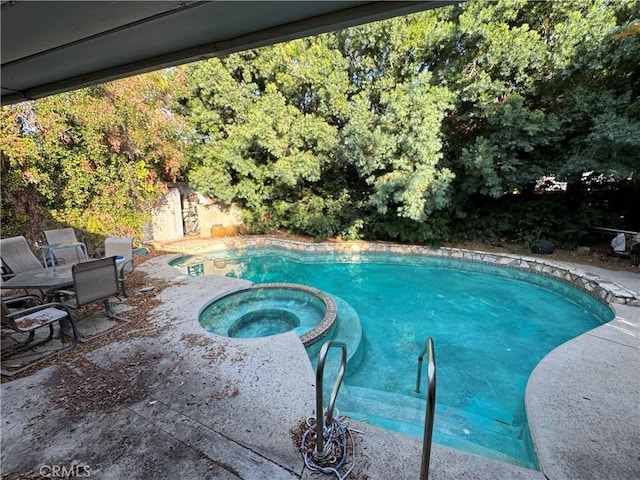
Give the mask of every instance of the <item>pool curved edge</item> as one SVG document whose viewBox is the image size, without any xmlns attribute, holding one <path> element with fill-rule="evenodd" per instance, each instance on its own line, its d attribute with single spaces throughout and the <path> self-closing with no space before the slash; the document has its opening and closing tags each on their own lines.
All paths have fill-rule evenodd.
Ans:
<svg viewBox="0 0 640 480">
<path fill-rule="evenodd" d="M 565 439 L 554 437 L 554 428 L 566 427 L 569 434 L 573 435 L 575 425 L 583 420 L 576 412 L 571 400 L 561 401 L 565 391 L 575 385 L 573 375 L 580 370 L 582 378 L 579 384 L 596 389 L 603 389 L 607 395 L 616 394 L 618 389 L 607 389 L 602 381 L 640 390 L 639 381 L 629 382 L 637 376 L 640 347 L 640 312 L 635 311 L 640 304 L 640 290 L 635 286 L 628 288 L 618 282 L 625 282 L 624 277 L 610 277 L 606 271 L 601 274 L 586 273 L 593 270 L 585 265 L 555 263 L 554 259 L 542 257 L 519 257 L 509 254 L 500 254 L 445 248 L 431 250 L 434 256 L 462 258 L 477 261 L 488 258 L 488 263 L 512 263 L 514 268 L 530 269 L 537 271 L 549 267 L 553 269 L 546 274 L 559 279 L 568 274 L 580 276 L 594 288 L 596 298 L 608 299 L 616 315 L 614 319 L 557 347 L 541 360 L 532 373 L 526 389 L 526 409 L 541 471 L 526 470 L 507 463 L 491 460 L 458 450 L 436 445 L 432 453 L 434 464 L 447 471 L 451 467 L 451 474 L 464 471 L 482 478 L 506 478 L 502 469 L 507 469 L 512 479 L 516 476 L 539 479 L 554 478 L 552 474 L 562 472 L 565 478 L 576 478 L 583 466 L 590 465 L 602 472 L 621 462 L 636 462 L 634 472 L 640 471 L 637 457 L 627 456 L 625 452 L 614 452 L 604 449 L 609 455 L 602 457 L 599 443 L 593 441 L 599 434 L 602 425 L 606 426 L 610 445 L 614 447 L 621 442 L 610 436 L 613 427 L 628 434 L 637 435 L 637 419 L 622 425 L 616 419 L 616 412 L 597 408 L 592 411 L 601 417 L 594 423 L 593 437 L 575 436 L 565 443 L 572 446 L 571 450 L 564 449 Z M 288 248 L 282 239 L 251 238 L 202 242 L 186 250 L 183 245 L 164 245 L 165 251 L 186 252 L 197 254 L 221 252 L 228 249 L 267 246 L 281 246 L 287 250 L 316 251 L 321 244 L 294 242 L 297 248 Z M 627 359 L 629 351 L 633 360 L 623 369 L 611 368 L 607 371 L 594 371 L 589 366 L 594 362 L 585 356 L 604 340 L 608 340 L 603 353 L 598 347 L 598 358 L 608 355 L 618 359 L 610 363 L 611 367 Z M 364 424 L 359 424 L 359 428 L 376 433 L 371 438 L 392 438 L 418 446 L 418 440 Z M 633 412 L 639 395 L 632 395 L 625 398 L 617 397 L 611 402 Z M 552 377 L 545 377 L 545 372 L 552 372 L 558 360 L 575 364 L 570 376 L 565 375 L 566 369 L 556 371 Z M 631 344 L 605 338 L 604 332 L 624 331 Z M 361 252 L 366 250 L 361 241 L 351 249 L 350 245 L 336 245 L 335 252 Z M 412 251 L 415 247 L 383 244 L 381 252 L 394 247 L 401 251 Z M 391 465 L 397 470 L 407 463 L 382 462 L 378 469 Z M 546 420 L 540 426 L 532 418 L 541 416 Z M 549 416 L 550 402 L 555 402 L 553 416 Z M 592 458 L 593 462 L 580 463 L 586 458 Z M 557 417 L 561 419 L 557 426 L 552 423 Z M 636 441 L 629 441 L 626 445 L 634 445 Z M 627 352 L 623 357 L 618 354 L 622 351 Z M 333 252 L 321 248 L 320 252 Z M 364 441 L 374 441 L 364 436 Z"/>
<path fill-rule="evenodd" d="M 271 283 L 252 284 L 248 286 L 244 286 L 214 297 L 201 308 L 198 317 L 199 317 L 206 308 L 216 302 L 228 296 L 245 291 L 280 288 L 306 292 L 320 299 L 323 303 L 325 307 L 325 313 L 323 319 L 312 329 L 300 336 L 301 341 L 306 348 L 312 345 L 319 342 L 328 335 L 335 324 L 337 316 L 337 307 L 335 301 L 330 296 L 315 288 L 300 284 L 271 282 Z"/>
<path fill-rule="evenodd" d="M 357 241 L 334 243 L 330 242 L 318 243 L 310 243 L 286 239 L 281 239 L 265 236 L 254 236 L 220 240 L 214 240 L 185 249 L 179 249 L 186 255 L 211 254 L 236 249 L 273 248 L 309 254 L 322 253 L 333 253 L 356 254 L 363 253 L 396 254 L 423 257 L 432 257 L 473 262 L 525 271 L 552 278 L 573 286 L 604 303 L 616 305 L 640 306 L 640 293 L 624 286 L 601 278 L 596 274 L 584 271 L 574 266 L 542 257 L 525 256 L 503 253 L 493 253 L 455 248 Z M 171 245 L 164 245 L 164 249 L 171 250 Z"/>
<path fill-rule="evenodd" d="M 618 315 L 612 320 L 558 346 L 542 358 L 531 373 L 525 391 L 525 406 L 528 422 L 540 469 L 547 478 L 635 478 L 640 470 L 640 459 L 637 455 L 638 428 L 640 424 L 637 416 L 640 394 L 640 379 L 637 374 L 640 369 L 640 315 Z"/>
</svg>

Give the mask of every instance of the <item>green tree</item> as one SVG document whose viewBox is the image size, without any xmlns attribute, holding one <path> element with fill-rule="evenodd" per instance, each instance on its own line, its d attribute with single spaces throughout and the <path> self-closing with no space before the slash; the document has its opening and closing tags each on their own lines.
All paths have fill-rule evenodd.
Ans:
<svg viewBox="0 0 640 480">
<path fill-rule="evenodd" d="M 335 226 L 325 224 L 332 218 L 323 213 L 335 199 L 325 195 L 321 179 L 323 172 L 332 169 L 338 132 L 336 124 L 346 108 L 346 74 L 340 74 L 340 57 L 326 47 L 320 39 L 296 41 L 251 52 L 232 55 L 224 59 L 213 59 L 190 67 L 186 74 L 191 95 L 184 99 L 182 112 L 188 112 L 201 138 L 193 150 L 194 161 L 189 174 L 190 182 L 199 190 L 226 202 L 237 202 L 245 209 L 247 222 L 257 231 L 283 228 L 321 236 L 335 235 Z"/>
<path fill-rule="evenodd" d="M 638 151 L 638 36 L 611 37 L 638 17 L 637 1 L 530 2 L 525 0 L 472 0 L 460 4 L 235 55 L 191 67 L 186 74 L 190 92 L 183 100 L 184 112 L 193 119 L 198 142 L 193 156 L 199 160 L 188 174 L 196 186 L 228 202 L 239 202 L 255 229 L 285 229 L 320 237 L 338 235 L 354 238 L 390 238 L 407 241 L 437 241 L 447 237 L 484 235 L 517 238 L 553 232 L 557 225 L 541 230 L 535 211 L 541 198 L 575 228 L 565 231 L 567 239 L 595 220 L 580 195 L 536 196 L 544 179 L 569 181 L 570 191 L 585 184 L 585 176 L 619 182 L 637 179 Z M 562 210 L 554 207 L 559 201 L 569 205 Z"/>
<path fill-rule="evenodd" d="M 20 235 L 26 230 L 34 230 L 34 220 L 44 215 L 39 204 L 47 201 L 55 195 L 55 190 L 45 167 L 40 160 L 40 150 L 34 134 L 35 128 L 35 117 L 33 109 L 26 103 L 0 109 L 0 160 L 2 175 L 2 200 L 1 204 L 2 222 L 2 235 L 6 237 Z"/>
<path fill-rule="evenodd" d="M 446 62 L 434 62 L 440 67 L 436 75 L 458 93 L 456 105 L 445 124 L 447 143 L 446 158 L 456 176 L 454 207 L 450 214 L 461 220 L 459 224 L 471 234 L 521 239 L 525 236 L 545 236 L 560 240 L 578 240 L 603 213 L 588 207 L 591 202 L 583 193 L 590 188 L 588 178 L 618 182 L 637 182 L 639 159 L 637 142 L 640 137 L 640 126 L 633 112 L 638 100 L 638 37 L 630 36 L 616 41 L 611 35 L 638 17 L 638 2 L 611 2 L 595 0 L 580 2 L 477 1 L 464 3 L 448 13 L 436 13 L 455 23 L 455 55 Z M 532 195 L 543 177 L 569 182 L 566 194 Z M 542 214 L 560 215 L 560 224 L 542 228 Z"/>
<path fill-rule="evenodd" d="M 183 152 L 182 119 L 168 110 L 172 87 L 167 73 L 157 72 L 8 107 L 2 109 L 2 126 L 4 133 L 1 143 L 2 167 L 3 225 L 7 219 L 19 230 L 14 221 L 22 217 L 24 229 L 37 232 L 45 225 L 54 222 L 70 225 L 94 235 L 139 235 L 144 222 L 148 220 L 151 206 L 159 199 L 164 187 L 163 181 L 176 179 L 180 174 L 186 158 Z M 38 215 L 29 215 L 33 205 L 39 205 Z"/>
<path fill-rule="evenodd" d="M 381 71 L 374 74 L 362 70 L 378 60 L 366 57 L 368 45 L 359 44 L 367 37 L 355 28 L 339 38 L 332 34 L 288 43 L 194 65 L 186 74 L 193 96 L 184 99 L 184 113 L 191 116 L 201 137 L 192 156 L 199 159 L 189 173 L 190 181 L 199 189 L 227 202 L 237 201 L 247 211 L 247 219 L 256 229 L 281 228 L 322 238 L 338 235 L 349 238 L 366 237 L 366 225 L 379 215 L 422 221 L 433 211 L 446 206 L 452 173 L 438 164 L 442 149 L 440 126 L 451 97 L 447 90 L 430 84 L 428 74 L 412 78 L 401 84 Z M 385 25 L 371 27 L 380 39 L 385 39 Z M 338 49 L 339 44 L 348 46 L 348 52 Z"/>
<path fill-rule="evenodd" d="M 471 0 L 455 5 L 236 54 L 2 110 L 3 207 L 3 215 L 32 219 L 18 198 L 27 191 L 35 194 L 57 220 L 97 232 L 115 228 L 122 233 L 138 228 L 146 211 L 162 190 L 161 180 L 173 179 L 185 172 L 194 188 L 242 208 L 247 222 L 256 233 L 277 230 L 316 236 L 430 242 L 459 238 L 488 238 L 524 241 L 545 236 L 558 241 L 577 241 L 589 225 L 605 220 L 630 228 L 640 228 L 639 195 L 640 91 L 638 1 L 591 0 L 556 2 L 517 0 Z M 558 181 L 566 182 L 567 191 L 549 191 Z"/>
</svg>

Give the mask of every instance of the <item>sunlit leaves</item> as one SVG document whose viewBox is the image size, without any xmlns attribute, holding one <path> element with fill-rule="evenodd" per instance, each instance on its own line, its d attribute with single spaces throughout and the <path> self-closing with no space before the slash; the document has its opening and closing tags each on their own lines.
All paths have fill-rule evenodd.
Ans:
<svg viewBox="0 0 640 480">
<path fill-rule="evenodd" d="M 479 198 L 497 199 L 517 193 L 530 192 L 542 176 L 579 178 L 585 168 L 631 174 L 630 164 L 637 152 L 626 136 L 637 138 L 631 78 L 623 70 L 638 71 L 631 59 L 635 38 L 619 38 L 625 45 L 615 46 L 611 37 L 617 23 L 633 17 L 633 7 L 599 0 L 580 2 L 531 2 L 524 0 L 472 0 L 464 3 L 234 55 L 190 68 L 191 99 L 184 100 L 201 135 L 190 178 L 198 187 L 228 202 L 239 201 L 259 224 L 317 235 L 388 235 L 393 238 L 432 239 L 447 231 L 448 217 L 466 218 Z"/>
<path fill-rule="evenodd" d="M 337 140 L 337 132 L 334 120 L 346 106 L 345 91 L 339 91 L 339 82 L 326 83 L 326 77 L 336 71 L 327 57 L 336 57 L 335 53 L 323 47 L 321 42 L 310 46 L 302 41 L 259 50 L 252 55 L 243 54 L 233 55 L 224 60 L 212 60 L 189 68 L 189 81 L 192 97 L 183 100 L 202 139 L 193 151 L 198 161 L 192 165 L 189 178 L 195 187 L 226 202 L 237 201 L 250 212 L 250 217 L 263 225 L 276 216 L 275 226 L 282 225 L 282 215 L 289 215 L 289 208 L 284 206 L 294 204 L 304 198 L 304 190 L 320 180 L 323 165 L 331 161 Z M 212 71 L 219 83 L 209 81 Z M 252 61 L 240 64 L 240 59 Z"/>
<path fill-rule="evenodd" d="M 28 185 L 39 185 L 44 192 L 48 190 L 50 182 L 46 169 L 42 169 L 39 160 L 39 149 L 37 141 L 37 128 L 32 107 L 28 102 L 18 105 L 5 107 L 0 110 L 0 153 L 2 165 L 3 188 L 8 191 L 21 189 Z"/>
<path fill-rule="evenodd" d="M 33 184 L 32 191 L 57 221 L 94 233 L 107 234 L 134 234 L 140 230 L 141 222 L 164 188 L 163 180 L 174 180 L 180 175 L 186 159 L 183 146 L 185 129 L 183 119 L 170 111 L 173 85 L 166 72 L 157 72 L 58 95 L 3 109 L 2 129 L 13 130 L 14 135 L 5 137 L 13 142 L 11 148 L 3 148 L 3 179 L 12 167 L 20 167 Z M 10 116 L 21 110 L 30 112 L 30 127 L 19 131 Z M 3 195 L 10 195 L 4 182 Z"/>
</svg>

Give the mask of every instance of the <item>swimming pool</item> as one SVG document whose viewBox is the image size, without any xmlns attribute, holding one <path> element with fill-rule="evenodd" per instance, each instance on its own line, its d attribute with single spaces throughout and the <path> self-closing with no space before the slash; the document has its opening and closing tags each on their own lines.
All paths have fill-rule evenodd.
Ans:
<svg viewBox="0 0 640 480">
<path fill-rule="evenodd" d="M 414 393 L 418 356 L 428 335 L 434 338 L 438 367 L 438 391 L 434 436 L 436 442 L 531 468 L 537 467 L 526 420 L 524 393 L 529 375 L 537 363 L 551 350 L 562 343 L 613 318 L 613 314 L 608 307 L 572 286 L 553 279 L 519 270 L 438 258 L 382 254 L 308 254 L 271 249 L 217 252 L 214 257 L 184 259 L 176 263 L 203 262 L 205 272 L 209 262 L 217 262 L 212 272 L 221 271 L 256 282 L 290 282 L 308 285 L 341 298 L 356 311 L 362 323 L 362 338 L 357 352 L 347 366 L 345 381 L 336 405 L 341 414 L 421 438 L 424 418 L 424 398 Z"/>
<path fill-rule="evenodd" d="M 321 342 L 326 338 L 330 338 L 336 329 L 337 306 L 332 297 L 318 290 L 307 286 L 288 283 L 263 283 L 252 285 L 216 298 L 202 310 L 199 316 L 199 323 L 209 332 L 224 336 L 239 338 L 255 338 L 275 335 L 289 331 L 295 332 L 308 350 L 314 348 L 314 344 Z M 318 351 L 320 346 L 315 347 Z"/>
</svg>

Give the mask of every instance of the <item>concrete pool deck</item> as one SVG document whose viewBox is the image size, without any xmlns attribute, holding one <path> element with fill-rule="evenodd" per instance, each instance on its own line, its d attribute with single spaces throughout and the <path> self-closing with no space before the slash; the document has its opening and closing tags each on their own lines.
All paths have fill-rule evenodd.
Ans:
<svg viewBox="0 0 640 480">
<path fill-rule="evenodd" d="M 153 257 L 138 267 L 147 273 L 150 282 L 170 281 L 170 286 L 155 294 L 161 304 L 150 312 L 146 327 L 131 332 L 127 340 L 102 346 L 70 361 L 43 369 L 32 375 L 2 384 L 2 475 L 17 474 L 13 478 L 41 478 L 58 467 L 101 479 L 140 478 L 302 479 L 323 478 L 307 469 L 291 435 L 315 409 L 315 376 L 303 346 L 293 333 L 260 339 L 243 340 L 204 335 L 197 321 L 198 312 L 212 297 L 247 283 L 241 280 L 216 276 L 186 277 L 167 264 L 175 255 Z M 431 453 L 430 479 L 568 479 L 639 478 L 640 470 L 640 307 L 615 304 L 616 319 L 560 346 L 543 359 L 530 377 L 526 397 L 529 420 L 543 473 L 434 444 Z M 421 441 L 350 420 L 350 426 L 356 430 L 355 478 L 386 479 L 419 478 Z M 635 292 L 640 292 L 640 274 L 573 266 Z"/>
</svg>

